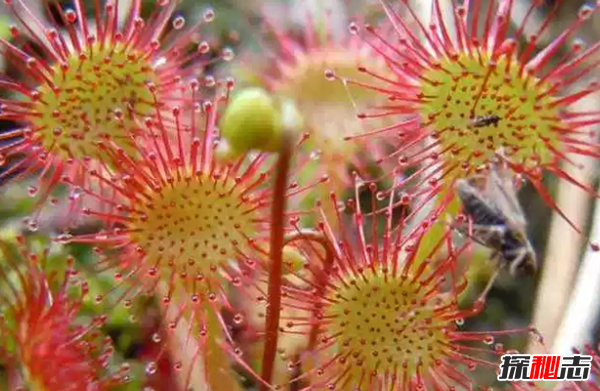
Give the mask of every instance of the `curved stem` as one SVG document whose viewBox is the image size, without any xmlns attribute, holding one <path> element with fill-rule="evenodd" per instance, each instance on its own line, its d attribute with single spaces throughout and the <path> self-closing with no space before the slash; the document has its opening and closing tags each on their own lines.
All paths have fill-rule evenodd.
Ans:
<svg viewBox="0 0 600 391">
<path fill-rule="evenodd" d="M 277 347 L 280 316 L 283 257 L 286 199 L 287 180 L 293 148 L 292 132 L 284 131 L 282 135 L 282 143 L 277 164 L 271 213 L 270 254 L 270 263 L 268 283 L 268 304 L 266 313 L 265 342 L 262 361 L 262 377 L 264 381 L 260 386 L 260 391 L 267 391 L 272 378 Z"/>
<path fill-rule="evenodd" d="M 317 242 L 323 247 L 326 253 L 321 273 L 316 276 L 317 292 L 317 297 L 323 297 L 327 282 L 327 277 L 331 272 L 334 261 L 334 253 L 327 238 L 320 233 L 313 231 L 302 231 L 286 237 L 285 244 L 286 245 L 298 240 L 304 240 Z M 309 335 L 309 343 L 308 347 L 311 351 L 315 346 L 317 339 L 319 329 L 318 322 L 313 322 Z M 319 305 L 315 304 L 315 310 L 312 317 L 316 317 L 316 313 Z"/>
</svg>

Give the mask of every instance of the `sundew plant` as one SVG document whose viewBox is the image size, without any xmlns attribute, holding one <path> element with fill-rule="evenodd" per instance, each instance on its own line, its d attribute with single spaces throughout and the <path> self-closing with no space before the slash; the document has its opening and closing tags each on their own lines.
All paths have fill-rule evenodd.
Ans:
<svg viewBox="0 0 600 391">
<path fill-rule="evenodd" d="M 0 390 L 56 391 L 435 390 L 600 390 L 600 260 L 599 165 L 600 155 L 600 2 L 576 0 L 214 0 L 4 0 L 0 13 Z M 507 380 L 506 362 L 517 355 L 533 364 Z M 590 358 L 588 369 L 578 373 L 563 364 L 574 357 Z M 547 357 L 555 357 L 566 376 L 554 376 Z"/>
</svg>

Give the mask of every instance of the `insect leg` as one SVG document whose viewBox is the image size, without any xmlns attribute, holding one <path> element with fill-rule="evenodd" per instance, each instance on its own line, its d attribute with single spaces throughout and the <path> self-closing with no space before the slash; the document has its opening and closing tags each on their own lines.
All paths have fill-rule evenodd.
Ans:
<svg viewBox="0 0 600 391">
<path fill-rule="evenodd" d="M 522 265 L 524 261 L 525 263 L 529 251 L 526 247 L 522 247 L 520 248 L 515 250 L 510 253 L 517 255 L 516 256 L 513 261 L 510 262 L 509 269 L 510 274 L 513 276 L 517 275 L 517 271 Z"/>
<path fill-rule="evenodd" d="M 499 253 L 496 252 L 494 255 L 495 260 L 494 258 L 492 261 L 494 264 L 494 270 L 493 274 L 490 278 L 481 294 L 480 295 L 478 299 L 478 301 L 484 302 L 495 281 L 498 276 L 503 265 L 500 261 L 499 256 L 498 258 Z"/>
</svg>

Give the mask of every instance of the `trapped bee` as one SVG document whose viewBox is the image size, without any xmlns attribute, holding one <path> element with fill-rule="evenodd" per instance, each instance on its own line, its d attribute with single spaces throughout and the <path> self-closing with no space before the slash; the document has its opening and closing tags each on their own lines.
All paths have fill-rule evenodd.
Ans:
<svg viewBox="0 0 600 391">
<path fill-rule="evenodd" d="M 511 274 L 516 276 L 520 271 L 532 275 L 537 269 L 536 254 L 526 235 L 526 219 L 517 198 L 514 184 L 511 178 L 499 170 L 497 164 L 493 164 L 485 188 L 481 190 L 467 180 L 458 180 L 456 186 L 458 196 L 462 203 L 464 213 L 471 219 L 471 226 L 468 222 L 459 227 L 459 231 L 468 232 L 471 238 L 480 244 L 493 250 L 494 256 L 499 258 L 500 265 L 508 267 Z"/>
<path fill-rule="evenodd" d="M 493 125 L 497 126 L 501 119 L 499 116 L 495 115 L 488 115 L 490 116 L 477 117 L 472 119 L 469 125 L 469 127 L 475 128 L 479 128 L 491 125 Z"/>
</svg>

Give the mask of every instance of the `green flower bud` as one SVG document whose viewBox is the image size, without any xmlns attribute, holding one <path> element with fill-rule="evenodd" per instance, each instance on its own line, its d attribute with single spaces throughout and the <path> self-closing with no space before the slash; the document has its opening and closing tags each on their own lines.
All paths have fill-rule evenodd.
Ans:
<svg viewBox="0 0 600 391">
<path fill-rule="evenodd" d="M 288 100 L 280 100 L 275 99 L 261 88 L 248 88 L 235 95 L 226 110 L 221 121 L 221 133 L 231 153 L 239 154 L 254 150 L 259 150 L 269 152 L 279 152 L 283 130 L 296 130 L 302 127 L 302 121 L 300 115 L 292 102 Z"/>
</svg>

